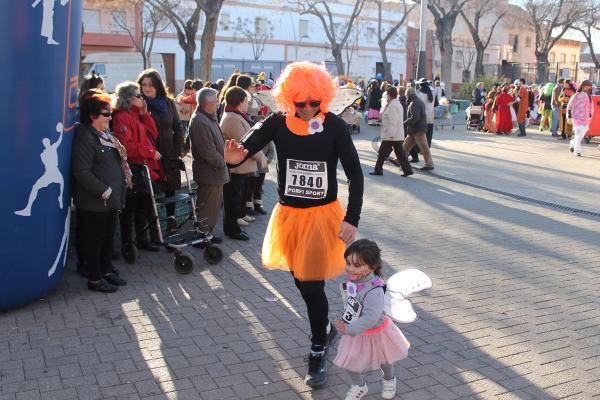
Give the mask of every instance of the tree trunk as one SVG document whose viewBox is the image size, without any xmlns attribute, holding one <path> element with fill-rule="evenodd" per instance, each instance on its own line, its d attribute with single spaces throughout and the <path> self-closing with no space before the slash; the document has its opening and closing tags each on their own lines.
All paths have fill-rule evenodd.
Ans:
<svg viewBox="0 0 600 400">
<path fill-rule="evenodd" d="M 342 55 L 342 50 L 341 45 L 337 44 L 334 46 L 332 46 L 332 54 L 334 58 L 336 65 L 337 75 L 343 75 L 344 73 L 344 65 Z"/>
<path fill-rule="evenodd" d="M 183 45 L 182 47 L 184 51 L 184 69 L 185 79 L 194 79 L 195 76 L 194 71 L 194 57 L 196 46 L 194 42 L 186 44 L 185 48 Z"/>
<path fill-rule="evenodd" d="M 148 68 L 149 68 L 148 61 L 148 57 L 146 53 L 145 53 L 143 49 L 142 50 L 140 53 L 142 57 L 143 64 L 143 68 L 144 70 Z"/>
<path fill-rule="evenodd" d="M 440 48 L 441 66 L 441 78 L 445 85 L 445 94 L 447 98 L 452 98 L 452 81 L 453 59 L 452 29 L 452 25 L 444 24 L 444 26 L 436 32 Z"/>
<path fill-rule="evenodd" d="M 548 52 L 544 52 L 536 51 L 536 82 L 548 82 L 549 75 L 549 71 Z M 557 78 L 558 80 L 559 71 L 557 71 Z"/>
<path fill-rule="evenodd" d="M 475 44 L 476 50 L 475 76 L 477 78 L 485 75 L 485 70 L 483 64 L 484 55 L 485 51 L 485 48 L 481 42 Z"/>
<path fill-rule="evenodd" d="M 221 2 L 216 10 L 212 10 L 208 13 L 206 13 L 205 23 L 201 39 L 200 67 L 199 76 L 204 81 L 210 81 L 211 77 L 213 52 L 215 44 L 216 32 L 218 25 L 218 18 L 222 2 Z"/>
<path fill-rule="evenodd" d="M 393 78 L 391 72 L 391 65 L 388 69 L 389 64 L 388 63 L 387 54 L 386 43 L 380 40 L 379 45 L 379 46 L 383 64 L 383 79 L 392 82 Z"/>
</svg>

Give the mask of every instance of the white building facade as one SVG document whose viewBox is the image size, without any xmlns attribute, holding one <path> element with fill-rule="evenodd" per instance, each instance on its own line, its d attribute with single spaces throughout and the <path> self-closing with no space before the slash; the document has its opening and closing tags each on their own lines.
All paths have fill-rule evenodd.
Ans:
<svg viewBox="0 0 600 400">
<path fill-rule="evenodd" d="M 226 79 L 236 69 L 246 72 L 257 73 L 263 71 L 276 77 L 287 64 L 301 59 L 325 64 L 331 72 L 336 73 L 335 63 L 325 31 L 320 20 L 315 16 L 301 13 L 288 3 L 263 0 L 254 0 L 244 1 L 226 0 L 221 10 L 213 55 L 213 62 L 211 80 Z M 375 76 L 381 66 L 382 57 L 378 45 L 377 22 L 377 9 L 365 7 L 360 16 L 354 22 L 350 36 L 342 54 L 346 74 L 352 77 L 369 78 Z M 184 54 L 178 43 L 174 28 L 169 29 L 156 35 L 153 52 L 164 54 L 174 54 L 175 59 L 174 68 L 176 87 L 181 88 L 184 77 Z M 387 55 L 391 68 L 392 77 L 396 78 L 406 72 L 405 27 L 400 27 L 395 35 L 387 43 Z M 340 36 L 352 12 L 353 3 L 345 2 L 327 2 L 334 15 L 334 23 Z M 402 9 L 385 3 L 382 23 L 385 31 L 402 19 Z M 198 30 L 195 74 L 199 73 L 200 41 L 203 25 L 203 20 Z"/>
</svg>

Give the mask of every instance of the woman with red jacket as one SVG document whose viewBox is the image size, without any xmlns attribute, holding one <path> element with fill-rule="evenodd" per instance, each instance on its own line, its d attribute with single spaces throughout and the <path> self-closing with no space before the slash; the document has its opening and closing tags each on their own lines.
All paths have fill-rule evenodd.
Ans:
<svg viewBox="0 0 600 400">
<path fill-rule="evenodd" d="M 147 110 L 147 106 L 141 94 L 139 85 L 134 82 L 123 82 L 117 86 L 115 94 L 113 124 L 114 134 L 125 147 L 130 168 L 133 175 L 133 188 L 127 190 L 126 205 L 121 215 L 122 250 L 128 248 L 133 241 L 133 225 L 135 225 L 136 238 L 135 243 L 137 248 L 150 251 L 159 251 L 159 247 L 152 244 L 145 229 L 152 205 L 149 189 L 144 176 L 144 165 L 147 165 L 150 171 L 150 177 L 153 182 L 161 180 L 164 176 L 160 161 L 161 155 L 157 150 L 156 141 L 158 136 L 158 132 L 154 121 Z"/>
</svg>

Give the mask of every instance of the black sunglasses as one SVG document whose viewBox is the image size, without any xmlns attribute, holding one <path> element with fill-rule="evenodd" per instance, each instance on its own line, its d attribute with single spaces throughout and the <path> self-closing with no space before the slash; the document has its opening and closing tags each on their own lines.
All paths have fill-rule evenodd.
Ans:
<svg viewBox="0 0 600 400">
<path fill-rule="evenodd" d="M 313 108 L 319 107 L 321 103 L 321 101 L 312 101 L 308 102 L 294 102 L 295 107 L 300 108 L 304 108 L 308 105 Z"/>
<path fill-rule="evenodd" d="M 112 112 L 107 112 L 108 111 L 104 112 L 100 112 L 99 115 L 101 115 L 105 117 L 107 117 L 107 118 L 112 116 Z"/>
<path fill-rule="evenodd" d="M 142 93 L 138 93 L 134 95 L 133 96 L 133 97 L 140 98 L 144 97 L 143 96 L 143 95 Z"/>
</svg>

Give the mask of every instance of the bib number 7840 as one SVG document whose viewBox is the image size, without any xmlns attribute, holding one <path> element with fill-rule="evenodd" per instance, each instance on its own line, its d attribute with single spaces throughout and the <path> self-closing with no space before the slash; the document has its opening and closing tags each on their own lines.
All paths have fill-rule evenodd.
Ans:
<svg viewBox="0 0 600 400">
<path fill-rule="evenodd" d="M 328 188 L 327 173 L 327 163 L 319 161 L 306 161 L 287 159 L 286 172 L 285 195 L 288 196 L 312 199 L 322 199 L 326 197 Z"/>
</svg>

